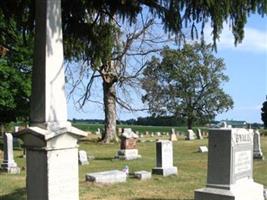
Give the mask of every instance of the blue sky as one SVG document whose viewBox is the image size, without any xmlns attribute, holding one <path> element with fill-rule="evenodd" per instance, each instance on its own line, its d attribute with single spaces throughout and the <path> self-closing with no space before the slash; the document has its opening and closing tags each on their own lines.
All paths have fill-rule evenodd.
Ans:
<svg viewBox="0 0 267 200">
<path fill-rule="evenodd" d="M 260 115 L 260 109 L 267 95 L 267 17 L 263 18 L 257 15 L 253 15 L 249 18 L 245 28 L 245 37 L 242 44 L 238 44 L 235 48 L 233 37 L 229 30 L 229 26 L 225 24 L 224 29 L 221 34 L 216 56 L 224 58 L 225 63 L 227 68 L 225 72 L 230 78 L 229 82 L 225 83 L 223 86 L 224 90 L 234 99 L 234 108 L 226 113 L 221 114 L 216 117 L 217 120 L 225 119 L 244 120 L 248 122 L 261 122 Z M 93 119 L 104 119 L 104 114 L 102 109 L 102 105 L 90 103 L 84 107 L 83 111 L 77 110 L 73 105 L 73 101 L 69 99 L 68 106 L 68 118 L 70 119 L 74 118 Z M 118 109 L 117 118 L 123 120 L 131 118 L 136 118 L 139 116 L 147 116 L 147 112 L 137 112 L 133 113 L 123 110 Z M 134 104 L 138 107 L 143 107 L 139 97 L 134 94 L 131 98 Z M 207 41 L 210 41 L 209 35 L 211 29 L 207 28 L 205 32 L 205 37 Z M 100 87 L 95 91 L 95 96 L 101 96 L 102 92 Z"/>
</svg>

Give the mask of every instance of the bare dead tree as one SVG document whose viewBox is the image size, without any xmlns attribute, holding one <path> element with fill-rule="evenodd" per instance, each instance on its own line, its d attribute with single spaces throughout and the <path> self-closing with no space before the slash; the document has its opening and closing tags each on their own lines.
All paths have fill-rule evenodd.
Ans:
<svg viewBox="0 0 267 200">
<path fill-rule="evenodd" d="M 166 38 L 162 32 L 160 35 L 159 26 L 153 19 L 148 17 L 145 19 L 140 15 L 140 22 L 135 24 L 132 26 L 127 26 L 127 24 L 119 23 L 113 16 L 112 22 L 116 27 L 120 29 L 114 37 L 115 43 L 110 59 L 97 66 L 94 65 L 89 58 L 80 63 L 78 68 L 76 67 L 72 67 L 72 63 L 68 63 L 67 68 L 68 82 L 71 87 L 69 97 L 74 96 L 73 94 L 78 90 L 80 94 L 75 100 L 75 101 L 80 109 L 88 102 L 100 102 L 94 99 L 92 93 L 93 89 L 100 79 L 102 83 L 103 93 L 103 104 L 105 116 L 105 131 L 102 137 L 101 143 L 108 143 L 112 141 L 116 138 L 116 121 L 117 117 L 116 110 L 116 104 L 121 108 L 134 112 L 144 110 L 144 108 L 134 108 L 131 104 L 129 91 L 134 88 L 137 93 L 139 88 L 138 77 L 146 65 L 147 60 L 153 55 L 157 54 L 162 48 L 162 44 L 173 40 L 170 38 Z M 117 96 L 118 92 L 123 96 Z"/>
</svg>

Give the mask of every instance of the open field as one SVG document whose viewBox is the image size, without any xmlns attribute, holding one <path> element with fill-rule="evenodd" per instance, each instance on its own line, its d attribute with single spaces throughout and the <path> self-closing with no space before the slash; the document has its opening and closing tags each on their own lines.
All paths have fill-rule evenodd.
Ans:
<svg viewBox="0 0 267 200">
<path fill-rule="evenodd" d="M 92 172 L 115 169 L 121 169 L 126 165 L 128 165 L 131 173 L 138 170 L 146 170 L 150 171 L 155 165 L 155 142 L 150 142 L 138 143 L 139 152 L 142 156 L 142 159 L 131 161 L 112 160 L 119 147 L 119 144 L 100 145 L 95 143 L 96 135 L 90 135 L 87 140 L 83 140 L 80 144 L 80 149 L 86 150 L 89 155 L 94 155 L 96 159 L 91 161 L 89 165 L 85 166 L 80 166 L 80 200 L 100 199 L 121 200 L 157 200 L 161 199 L 170 200 L 185 200 L 193 199 L 194 189 L 204 187 L 206 182 L 207 164 L 207 154 L 201 154 L 196 151 L 200 145 L 207 145 L 208 139 L 191 141 L 186 141 L 181 137 L 179 141 L 174 142 L 174 165 L 178 167 L 178 176 L 163 177 L 159 176 L 153 176 L 151 180 L 145 181 L 141 181 L 134 179 L 128 179 L 127 183 L 123 183 L 111 185 L 94 184 L 85 182 L 85 173 Z M 25 177 L 25 159 L 21 157 L 23 151 L 15 150 L 15 158 L 18 164 L 22 169 L 22 173 L 19 175 L 0 174 L 0 200 L 26 200 Z M 254 161 L 254 179 L 258 182 L 267 186 L 267 160 L 262 161 Z M 262 137 L 262 145 L 264 154 L 267 155 L 267 137 Z"/>
<path fill-rule="evenodd" d="M 138 131 L 141 133 L 145 133 L 145 131 L 154 132 L 170 132 L 172 128 L 175 128 L 175 130 L 185 133 L 187 131 L 187 127 L 183 127 L 165 126 L 150 126 L 132 125 L 117 125 L 117 128 L 132 128 L 133 131 Z M 100 129 L 104 128 L 104 125 L 102 124 L 97 124 L 79 123 L 72 123 L 74 126 L 85 131 L 95 132 L 99 127 Z M 198 127 L 202 130 L 207 130 L 207 128 L 202 127 Z M 192 129 L 196 131 L 198 129 L 196 128 Z"/>
</svg>

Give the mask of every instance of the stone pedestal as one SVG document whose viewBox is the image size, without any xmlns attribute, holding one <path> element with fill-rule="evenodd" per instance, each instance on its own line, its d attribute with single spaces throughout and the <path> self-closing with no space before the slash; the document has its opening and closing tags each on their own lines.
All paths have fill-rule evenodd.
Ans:
<svg viewBox="0 0 267 200">
<path fill-rule="evenodd" d="M 177 173 L 177 167 L 174 167 L 173 164 L 173 149 L 172 142 L 167 140 L 160 140 L 156 142 L 156 167 L 152 169 L 152 174 L 156 174 L 166 176 L 175 174 L 174 175 L 178 174 Z"/>
<path fill-rule="evenodd" d="M 78 200 L 79 196 L 78 155 L 78 149 L 77 142 L 78 138 L 86 135 L 85 133 L 73 127 L 69 126 L 69 127 L 59 129 L 55 131 L 43 129 L 39 127 L 30 127 L 20 132 L 20 136 L 24 141 L 26 149 L 27 158 L 26 162 L 27 166 L 27 199 L 30 200 Z"/>
<path fill-rule="evenodd" d="M 1 165 L 1 170 L 12 174 L 16 174 L 20 173 L 20 169 L 17 165 L 17 164 L 14 159 L 13 150 L 13 135 L 10 133 L 4 133 L 3 141 L 4 143 L 4 159 Z"/>
<path fill-rule="evenodd" d="M 258 130 L 256 130 L 255 132 L 254 130 L 253 143 L 253 157 L 254 159 L 258 159 L 263 160 L 264 158 L 263 153 L 261 147 L 260 134 Z"/>
<path fill-rule="evenodd" d="M 209 142 L 208 165 L 208 170 L 207 187 L 201 189 L 195 190 L 195 200 L 264 200 L 263 191 L 263 185 L 253 182 L 253 136 L 251 132 L 245 129 L 211 129 L 209 132 Z"/>
</svg>

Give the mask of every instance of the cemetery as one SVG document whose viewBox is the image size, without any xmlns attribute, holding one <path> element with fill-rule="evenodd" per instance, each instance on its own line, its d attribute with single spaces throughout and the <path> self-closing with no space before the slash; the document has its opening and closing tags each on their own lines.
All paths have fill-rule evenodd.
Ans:
<svg viewBox="0 0 267 200">
<path fill-rule="evenodd" d="M 127 35 L 127 43 L 122 53 L 117 42 L 116 47 L 111 44 L 118 39 L 120 33 L 116 29 L 114 5 L 106 6 L 113 11 L 103 18 L 91 10 L 86 1 L 81 1 L 78 7 L 82 5 L 86 7 L 80 19 L 71 6 L 66 6 L 66 1 L 54 0 L 45 0 L 34 4 L 34 22 L 32 21 L 35 31 L 33 58 L 33 65 L 31 69 L 31 96 L 28 102 L 29 112 L 23 128 L 16 125 L 5 132 L 2 125 L 0 141 L 0 200 L 89 200 L 93 199 L 114 200 L 186 200 L 267 200 L 267 160 L 263 158 L 267 153 L 267 137 L 263 128 L 253 129 L 244 122 L 242 129 L 223 121 L 213 128 L 208 122 L 218 114 L 233 108 L 233 101 L 217 84 L 203 83 L 206 79 L 197 78 L 201 83 L 190 86 L 200 85 L 199 92 L 183 94 L 180 90 L 186 89 L 191 84 L 179 85 L 182 71 L 170 81 L 168 76 L 174 74 L 172 70 L 167 70 L 173 61 L 169 56 L 171 50 L 167 47 L 160 49 L 164 59 L 160 61 L 154 58 L 136 72 L 143 72 L 141 88 L 148 93 L 142 97 L 143 102 L 149 103 L 150 111 L 161 113 L 163 109 L 184 117 L 183 122 L 186 127 L 150 128 L 137 129 L 133 126 L 116 127 L 116 104 L 123 104 L 116 95 L 115 83 L 122 83 L 125 77 L 118 77 L 129 72 L 120 63 L 124 62 L 124 56 L 130 48 L 131 40 L 140 36 L 149 28 L 151 21 L 144 22 L 143 30 Z M 93 52 L 103 51 L 89 62 L 94 71 L 91 80 L 101 76 L 102 80 L 105 123 L 103 128 L 98 127 L 94 132 L 83 129 L 68 120 L 67 108 L 68 108 L 65 88 L 67 80 L 64 66 L 67 59 L 78 59 L 81 52 L 69 53 L 65 48 L 70 44 L 73 51 L 84 49 L 87 53 L 92 51 L 87 49 L 86 45 L 93 46 L 92 41 L 83 46 L 85 38 L 82 32 L 73 35 L 83 39 L 79 44 L 68 28 L 75 30 L 71 25 L 83 21 L 87 31 L 91 13 L 96 19 L 89 26 L 93 38 L 96 30 L 98 35 L 94 42 L 100 42 L 99 35 L 112 38 L 105 39 L 93 48 Z M 173 80 L 179 87 L 167 91 L 164 84 L 155 88 L 165 89 L 163 93 L 171 103 L 166 106 L 165 102 L 158 106 L 164 98 L 155 92 L 151 82 L 166 78 L 169 85 Z M 227 79 L 225 75 L 216 76 L 212 63 L 209 70 L 205 64 L 195 67 L 199 70 L 202 66 L 209 75 L 219 83 Z M 177 31 L 169 16 L 181 18 L 171 8 L 163 19 L 172 31 Z M 204 47 L 196 43 L 192 45 L 185 43 L 182 50 L 173 50 L 173 55 L 179 55 L 190 50 Z M 216 90 L 216 100 L 204 97 L 206 101 L 201 101 L 204 93 Z M 9 49 L 0 46 L 0 59 L 8 54 Z M 103 29 L 95 30 L 95 25 L 100 17 L 99 27 L 106 23 Z M 218 72 L 223 71 L 224 65 L 218 62 Z M 152 61 L 156 60 L 161 67 L 155 69 Z M 181 70 L 189 68 L 188 63 L 180 66 Z M 89 100 L 87 89 L 83 100 Z M 27 28 L 25 27 L 23 39 L 26 40 Z M 145 56 L 156 49 L 141 53 Z M 6 23 L 9 18 L 5 16 L 1 22 Z M 208 55 L 209 59 L 217 61 L 213 55 Z M 25 10 L 32 12 L 32 4 Z M 1 14 L 6 7 L 1 4 Z M 131 12 L 140 12 L 142 7 Z M 158 5 L 156 9 L 167 9 Z M 187 79 L 197 73 L 188 74 Z M 146 34 L 138 48 L 141 48 Z M 189 102 L 186 95 L 192 95 Z M 125 10 L 123 1 L 120 6 Z M 205 92 L 206 87 L 213 88 Z M 178 104 L 185 101 L 183 107 Z M 86 88 L 91 88 L 90 81 Z M 13 24 L 20 23 L 14 19 Z M 74 17 L 79 18 L 75 23 Z M 212 47 L 207 45 L 206 50 Z M 105 50 L 112 51 L 106 54 Z M 197 88 L 188 88 L 193 91 Z M 169 109 L 170 104 L 175 106 Z M 202 127 L 196 126 L 198 122 Z M 180 12 L 184 10 L 179 7 Z"/>
</svg>

